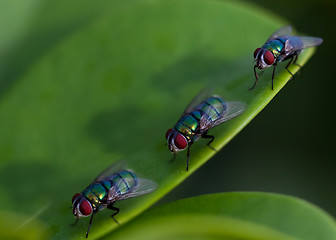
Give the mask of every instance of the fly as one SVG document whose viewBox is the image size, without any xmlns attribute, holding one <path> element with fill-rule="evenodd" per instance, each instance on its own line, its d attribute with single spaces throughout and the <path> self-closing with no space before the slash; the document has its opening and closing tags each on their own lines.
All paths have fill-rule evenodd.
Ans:
<svg viewBox="0 0 336 240">
<path fill-rule="evenodd" d="M 91 216 L 88 228 L 86 234 L 86 239 L 88 236 L 93 217 L 99 210 L 102 210 L 107 207 L 115 212 L 111 216 L 116 223 L 119 224 L 115 217 L 119 213 L 120 209 L 114 206 L 115 203 L 122 200 L 135 197 L 149 193 L 155 190 L 157 186 L 157 184 L 151 180 L 138 178 L 134 172 L 130 170 L 122 168 L 123 162 L 117 162 L 104 171 L 86 188 L 81 193 L 77 193 L 73 196 L 72 201 L 73 214 L 77 219 L 75 225 L 81 217 L 87 217 Z"/>
<path fill-rule="evenodd" d="M 187 154 L 186 171 L 188 171 L 189 165 L 190 148 L 192 144 L 200 138 L 206 138 L 211 140 L 207 144 L 212 150 L 217 151 L 212 147 L 210 145 L 216 137 L 208 134 L 208 130 L 234 118 L 241 114 L 246 109 L 246 104 L 241 102 L 226 102 L 221 97 L 216 95 L 210 96 L 204 91 L 200 92 L 187 107 L 183 114 L 173 128 L 169 129 L 166 133 L 166 138 L 169 150 L 174 154 L 174 159 L 177 152 L 187 149 Z M 200 99 L 205 99 L 204 101 L 200 101 Z M 205 98 L 201 97 L 206 94 Z"/>
<path fill-rule="evenodd" d="M 258 75 L 256 71 L 256 67 L 260 70 L 273 66 L 272 81 L 271 87 L 273 91 L 273 85 L 275 70 L 277 63 L 287 60 L 289 61 L 285 68 L 293 77 L 293 73 L 288 69 L 291 63 L 300 67 L 300 65 L 296 63 L 301 50 L 306 48 L 318 46 L 323 42 L 322 38 L 306 36 L 291 36 L 292 29 L 291 26 L 286 26 L 274 32 L 261 48 L 257 48 L 254 53 L 254 59 L 255 63 L 254 68 L 254 72 L 256 80 L 254 84 L 250 89 L 250 90 L 254 88 L 258 81 Z"/>
</svg>

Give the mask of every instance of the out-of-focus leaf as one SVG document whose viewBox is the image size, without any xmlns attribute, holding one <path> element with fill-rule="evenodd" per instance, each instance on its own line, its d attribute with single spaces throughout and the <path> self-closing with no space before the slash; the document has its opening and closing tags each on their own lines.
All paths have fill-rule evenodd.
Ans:
<svg viewBox="0 0 336 240">
<path fill-rule="evenodd" d="M 111 234 L 107 235 L 102 239 L 113 239 L 117 240 L 128 239 L 204 239 L 221 239 L 250 240 L 254 239 L 263 240 L 275 239 L 288 240 L 315 240 L 317 239 L 332 240 L 336 238 L 336 226 L 334 221 L 331 216 L 315 206 L 305 201 L 295 198 L 282 195 L 262 193 L 238 193 L 210 194 L 181 200 L 155 207 L 146 212 Z"/>
</svg>

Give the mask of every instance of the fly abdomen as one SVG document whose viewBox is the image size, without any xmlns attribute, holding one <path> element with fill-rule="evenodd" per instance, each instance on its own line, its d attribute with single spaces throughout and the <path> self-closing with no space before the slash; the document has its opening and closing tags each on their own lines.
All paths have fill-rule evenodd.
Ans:
<svg viewBox="0 0 336 240">
<path fill-rule="evenodd" d="M 224 101 L 220 98 L 216 97 L 211 97 L 207 99 L 201 107 L 200 105 L 200 111 L 202 111 L 202 113 L 206 115 L 207 118 L 211 121 L 215 121 L 219 118 L 220 118 L 222 114 L 226 109 L 226 105 Z"/>
<path fill-rule="evenodd" d="M 112 185 L 115 187 L 118 194 L 124 194 L 129 192 L 132 188 L 136 186 L 138 182 L 137 179 L 137 178 L 133 172 L 127 170 L 123 170 L 117 174 L 115 174 L 111 180 L 110 179 Z"/>
</svg>

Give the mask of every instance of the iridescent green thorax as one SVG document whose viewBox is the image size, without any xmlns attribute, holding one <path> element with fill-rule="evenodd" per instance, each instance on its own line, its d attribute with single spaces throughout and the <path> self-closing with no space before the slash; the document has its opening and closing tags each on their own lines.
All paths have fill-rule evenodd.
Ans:
<svg viewBox="0 0 336 240">
<path fill-rule="evenodd" d="M 199 125 L 199 120 L 201 116 L 200 112 L 198 111 L 196 112 L 192 112 L 189 116 L 189 114 L 181 118 L 177 124 L 176 123 L 175 129 L 184 135 L 187 139 L 189 141 L 193 138 L 197 129 Z"/>
<path fill-rule="evenodd" d="M 112 185 L 111 181 L 107 180 L 105 180 L 101 182 L 106 189 L 109 189 L 113 186 Z"/>
<path fill-rule="evenodd" d="M 84 190 L 82 194 L 89 200 L 92 205 L 92 206 L 94 209 L 98 207 L 101 203 L 101 202 L 107 194 L 108 193 L 106 188 L 100 183 L 96 183 L 92 184 L 87 188 Z"/>
<path fill-rule="evenodd" d="M 264 49 L 270 50 L 269 51 L 273 54 L 275 58 L 278 57 L 285 46 L 285 40 L 280 38 L 276 39 L 274 39 L 266 42 L 262 47 Z"/>
</svg>

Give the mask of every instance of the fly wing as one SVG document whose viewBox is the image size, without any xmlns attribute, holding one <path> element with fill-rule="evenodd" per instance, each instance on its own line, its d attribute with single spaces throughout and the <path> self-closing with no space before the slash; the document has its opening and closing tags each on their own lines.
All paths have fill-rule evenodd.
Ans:
<svg viewBox="0 0 336 240">
<path fill-rule="evenodd" d="M 286 41 L 285 48 L 285 52 L 288 53 L 295 51 L 298 51 L 302 49 L 316 46 L 320 45 L 323 41 L 323 38 L 304 36 L 290 36 Z"/>
<path fill-rule="evenodd" d="M 291 35 L 292 29 L 292 27 L 290 26 L 285 26 L 281 28 L 276 31 L 271 35 L 267 41 L 283 36 L 287 36 Z"/>
<path fill-rule="evenodd" d="M 202 89 L 192 100 L 188 105 L 185 110 L 183 114 L 184 115 L 185 115 L 193 111 L 197 105 L 201 103 L 204 100 L 210 96 L 212 92 L 212 89 L 209 87 Z"/>
<path fill-rule="evenodd" d="M 322 38 L 314 37 L 302 36 L 304 37 L 299 37 L 303 44 L 303 48 L 313 47 L 316 46 L 320 45 L 323 41 L 323 39 Z"/>
<path fill-rule="evenodd" d="M 222 123 L 230 120 L 236 117 L 242 113 L 246 108 L 246 104 L 242 102 L 227 102 L 226 105 L 226 110 L 220 115 L 216 121 L 212 121 L 205 115 L 202 116 L 200 120 L 200 126 L 201 130 L 205 131 L 210 128 L 217 126 Z"/>
<path fill-rule="evenodd" d="M 146 194 L 147 194 L 153 191 L 157 188 L 157 184 L 156 183 L 152 181 L 147 179 L 143 179 L 139 178 L 136 185 L 127 191 L 124 191 L 127 189 L 119 189 L 120 184 L 116 183 L 113 185 L 109 191 L 107 200 L 110 202 L 113 202 L 122 200 L 139 196 Z M 127 181 L 127 179 L 123 178 L 125 179 L 120 179 L 119 182 L 120 183 L 120 181 Z M 121 192 L 126 192 L 122 194 Z"/>
<path fill-rule="evenodd" d="M 119 160 L 111 165 L 97 176 L 94 180 L 93 182 L 101 182 L 101 181 L 106 179 L 110 177 L 116 173 L 121 171 L 122 170 L 126 169 L 126 166 L 127 164 L 125 160 Z"/>
</svg>

